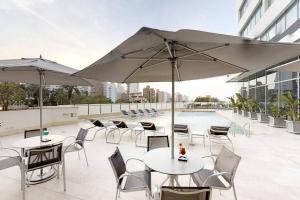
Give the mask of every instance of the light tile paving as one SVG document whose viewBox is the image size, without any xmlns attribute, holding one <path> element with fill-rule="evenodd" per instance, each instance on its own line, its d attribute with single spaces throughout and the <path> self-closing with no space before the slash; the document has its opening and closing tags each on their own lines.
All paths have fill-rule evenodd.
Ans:
<svg viewBox="0 0 300 200">
<path fill-rule="evenodd" d="M 245 119 L 241 116 L 233 115 L 231 111 L 217 111 L 222 115 L 239 124 L 250 123 L 252 133 L 250 137 L 242 135 L 231 136 L 233 141 L 236 153 L 242 156 L 241 162 L 236 175 L 236 184 L 238 199 L 248 200 L 259 199 L 271 199 L 275 200 L 290 199 L 299 199 L 300 195 L 300 158 L 299 154 L 300 150 L 300 135 L 296 135 L 288 133 L 283 129 L 275 129 L 259 123 Z M 90 166 L 87 167 L 82 155 L 80 161 L 76 153 L 67 155 L 66 160 L 67 191 L 63 193 L 63 184 L 62 179 L 53 179 L 45 183 L 28 187 L 26 191 L 26 197 L 30 200 L 75 200 L 79 199 L 86 200 L 102 200 L 114 199 L 116 187 L 114 176 L 109 163 L 107 159 L 115 149 L 116 145 L 105 143 L 104 132 L 100 131 L 93 142 L 86 142 L 86 148 Z M 20 183 L 20 174 L 18 168 L 14 168 L 0 171 L 0 200 L 21 200 Z M 129 132 L 125 134 L 119 147 L 125 158 L 136 157 L 141 159 L 146 151 L 144 148 L 135 147 L 134 143 L 134 139 Z M 88 122 L 83 121 L 75 125 L 59 126 L 49 128 L 51 134 L 76 135 L 80 127 L 89 127 Z M 208 142 L 205 149 L 201 143 L 202 139 L 196 140 L 195 145 L 189 147 L 189 151 L 193 151 L 199 153 L 199 157 L 209 154 Z M 133 193 L 121 193 L 121 199 L 126 200 L 136 200 L 147 199 L 144 192 L 135 192 Z M 167 127 L 166 132 L 169 133 L 169 122 L 170 116 L 167 112 L 164 117 L 152 118 L 146 120 L 155 122 L 159 125 L 164 125 Z M 221 192 L 213 191 L 213 199 L 234 199 L 232 190 Z M 0 138 L 3 145 L 8 146 L 17 140 L 23 138 L 22 134 Z M 157 173 L 153 173 L 153 188 L 164 180 L 165 175 Z M 188 185 L 188 176 L 184 176 L 179 179 L 182 185 Z M 133 169 L 143 168 L 143 166 L 133 163 L 129 167 Z M 209 160 L 205 164 L 209 167 L 211 167 Z M 133 119 L 131 123 L 137 123 Z"/>
</svg>

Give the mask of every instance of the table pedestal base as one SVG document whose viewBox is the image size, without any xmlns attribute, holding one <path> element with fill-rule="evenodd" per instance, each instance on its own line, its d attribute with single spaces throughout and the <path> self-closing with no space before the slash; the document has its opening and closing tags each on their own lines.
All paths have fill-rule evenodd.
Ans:
<svg viewBox="0 0 300 200">
<path fill-rule="evenodd" d="M 161 188 L 168 180 L 169 182 L 169 186 L 170 186 L 174 187 L 176 182 L 176 186 L 180 187 L 179 181 L 178 180 L 178 176 L 176 175 L 168 175 L 168 177 L 164 180 L 160 186 Z"/>
<path fill-rule="evenodd" d="M 50 167 L 52 168 L 47 169 L 47 171 L 43 170 L 45 169 L 37 170 L 33 171 L 30 176 L 29 175 L 26 179 L 28 185 L 34 185 L 42 183 L 52 179 L 57 175 L 57 173 L 54 168 Z"/>
</svg>

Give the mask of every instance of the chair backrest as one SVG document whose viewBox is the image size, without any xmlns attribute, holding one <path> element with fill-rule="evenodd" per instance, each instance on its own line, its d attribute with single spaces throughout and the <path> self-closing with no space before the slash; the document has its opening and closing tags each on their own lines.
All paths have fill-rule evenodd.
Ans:
<svg viewBox="0 0 300 200">
<path fill-rule="evenodd" d="M 87 135 L 88 131 L 87 129 L 80 128 L 80 129 L 77 135 L 76 139 L 76 143 L 83 147 L 84 145 L 85 139 Z"/>
<path fill-rule="evenodd" d="M 24 133 L 24 137 L 25 139 L 28 138 L 39 136 L 41 135 L 40 129 L 34 129 L 32 130 L 25 130 Z M 48 130 L 46 129 L 48 128 L 43 128 L 44 131 Z"/>
<path fill-rule="evenodd" d="M 140 122 L 140 123 L 143 127 L 145 130 L 156 130 L 156 127 L 154 123 L 146 122 Z"/>
<path fill-rule="evenodd" d="M 123 121 L 112 121 L 116 126 L 118 128 L 128 128 L 127 124 Z"/>
<path fill-rule="evenodd" d="M 228 135 L 228 132 L 230 127 L 224 126 L 211 126 L 210 129 L 209 133 L 213 135 Z"/>
<path fill-rule="evenodd" d="M 158 111 L 154 108 L 152 108 L 153 112 L 157 113 Z"/>
<path fill-rule="evenodd" d="M 174 132 L 181 133 L 189 133 L 189 130 L 188 125 L 178 124 L 174 124 Z"/>
<path fill-rule="evenodd" d="M 27 167 L 28 171 L 31 171 L 49 166 L 52 166 L 61 163 L 62 159 L 62 144 L 58 144 L 56 145 L 39 148 L 31 149 L 28 150 L 28 160 Z"/>
<path fill-rule="evenodd" d="M 146 109 L 144 110 L 148 113 L 150 113 L 152 112 L 148 109 Z"/>
<path fill-rule="evenodd" d="M 131 113 L 135 115 L 138 113 L 134 110 L 131 110 Z"/>
<path fill-rule="evenodd" d="M 120 176 L 124 174 L 126 171 L 126 165 L 120 151 L 119 150 L 117 146 L 115 151 L 108 159 L 110 163 L 116 179 L 116 181 L 119 185 L 122 181 L 122 179 L 119 180 Z"/>
<path fill-rule="evenodd" d="M 128 112 L 124 110 L 121 110 L 121 112 L 122 114 L 127 116 L 128 114 Z"/>
<path fill-rule="evenodd" d="M 141 109 L 138 109 L 138 111 L 142 114 L 145 112 Z"/>
<path fill-rule="evenodd" d="M 207 187 L 169 187 L 163 186 L 161 189 L 161 200 L 205 200 L 210 200 L 211 194 L 211 192 L 209 188 Z"/>
<path fill-rule="evenodd" d="M 94 126 L 95 125 L 97 127 L 104 127 L 104 125 L 101 121 L 97 120 L 95 120 L 92 122 Z"/>
<path fill-rule="evenodd" d="M 167 135 L 163 135 L 165 136 L 148 136 L 147 145 L 147 151 L 148 151 L 159 148 L 165 148 L 169 147 L 169 139 Z"/>
<path fill-rule="evenodd" d="M 241 157 L 237 155 L 236 154 L 225 147 L 223 146 L 221 150 L 216 159 L 215 166 L 215 170 L 219 171 L 220 172 L 227 172 L 230 174 L 226 174 L 222 175 L 225 180 L 229 183 L 232 184 L 238 166 L 241 159 Z"/>
</svg>

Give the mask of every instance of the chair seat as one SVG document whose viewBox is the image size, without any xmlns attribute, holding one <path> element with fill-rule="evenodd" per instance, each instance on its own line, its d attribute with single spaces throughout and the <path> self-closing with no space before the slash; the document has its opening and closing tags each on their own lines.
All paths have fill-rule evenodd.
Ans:
<svg viewBox="0 0 300 200">
<path fill-rule="evenodd" d="M 77 145 L 70 145 L 72 146 L 67 147 L 69 146 L 64 146 L 63 148 L 63 152 L 69 153 L 67 152 L 74 152 L 82 150 L 80 149 L 82 148 Z"/>
<path fill-rule="evenodd" d="M 192 178 L 195 184 L 199 187 L 212 187 L 225 188 L 226 186 L 222 183 L 218 177 L 213 177 L 208 180 L 203 186 L 203 184 L 207 177 L 214 174 L 214 171 L 212 170 L 204 169 L 196 173 L 192 174 Z"/>
<path fill-rule="evenodd" d="M 15 157 L 11 157 L 3 159 L 0 160 L 0 170 L 2 170 L 12 167 L 16 166 L 20 166 L 21 162 L 22 162 L 22 158 L 19 156 L 13 156 Z"/>
<path fill-rule="evenodd" d="M 147 170 L 143 171 L 138 171 L 130 173 L 141 178 L 144 181 L 142 181 L 136 177 L 132 176 L 128 176 L 124 185 L 124 190 L 132 190 L 144 188 L 149 188 L 150 191 L 151 185 L 151 178 L 150 171 Z"/>
</svg>

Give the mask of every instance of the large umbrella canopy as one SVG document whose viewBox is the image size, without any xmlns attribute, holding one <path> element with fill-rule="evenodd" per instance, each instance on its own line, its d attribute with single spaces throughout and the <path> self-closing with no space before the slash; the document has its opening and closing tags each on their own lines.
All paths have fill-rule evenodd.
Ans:
<svg viewBox="0 0 300 200">
<path fill-rule="evenodd" d="M 300 60 L 298 59 L 284 64 L 282 65 L 280 65 L 269 70 L 270 71 L 286 72 L 300 72 Z"/>
<path fill-rule="evenodd" d="M 295 44 L 271 43 L 260 41 L 252 40 L 240 37 L 219 34 L 192 30 L 180 30 L 175 32 L 159 30 L 145 27 L 126 40 L 106 55 L 86 68 L 74 74 L 76 75 L 87 78 L 103 81 L 127 83 L 142 82 L 159 82 L 172 81 L 172 156 L 174 159 L 174 81 L 188 80 L 197 79 L 229 74 L 268 67 L 287 59 L 300 55 L 300 46 Z"/>
<path fill-rule="evenodd" d="M 40 58 L 21 58 L 23 59 L 18 59 L 0 60 L 0 81 L 14 82 L 19 83 L 24 83 L 37 84 L 40 86 L 39 93 L 40 115 L 40 120 L 41 140 L 42 142 L 43 118 L 42 110 L 43 104 L 43 96 L 42 91 L 43 85 L 74 85 L 87 86 L 91 84 L 83 79 L 79 77 L 71 76 L 71 74 L 75 73 L 77 70 L 57 63 L 52 61 Z"/>
<path fill-rule="evenodd" d="M 0 81 L 4 81 L 20 83 L 40 84 L 40 74 L 42 71 L 43 77 L 43 85 L 74 85 L 87 86 L 91 84 L 85 80 L 81 78 L 70 75 L 78 71 L 76 69 L 62 65 L 52 61 L 40 58 L 23 58 L 21 59 L 16 59 L 0 60 Z"/>
</svg>

